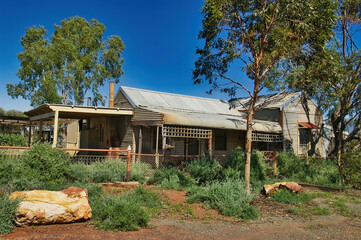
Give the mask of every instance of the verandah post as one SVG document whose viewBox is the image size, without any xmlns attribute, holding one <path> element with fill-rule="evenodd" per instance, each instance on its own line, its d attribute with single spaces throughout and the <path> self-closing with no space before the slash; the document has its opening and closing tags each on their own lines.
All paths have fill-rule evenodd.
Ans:
<svg viewBox="0 0 361 240">
<path fill-rule="evenodd" d="M 131 163 L 131 154 L 130 150 L 127 150 L 127 160 L 126 175 L 126 181 L 128 182 L 130 181 L 130 177 Z"/>
</svg>

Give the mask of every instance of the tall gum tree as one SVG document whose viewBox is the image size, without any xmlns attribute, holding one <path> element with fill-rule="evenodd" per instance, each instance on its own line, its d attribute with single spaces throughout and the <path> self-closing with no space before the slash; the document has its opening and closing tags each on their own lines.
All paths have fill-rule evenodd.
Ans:
<svg viewBox="0 0 361 240">
<path fill-rule="evenodd" d="M 105 26 L 94 19 L 89 21 L 80 17 L 73 17 L 61 21 L 60 25 L 55 25 L 55 30 L 51 37 L 47 39 L 47 31 L 43 26 L 27 28 L 25 34 L 20 41 L 23 51 L 17 55 L 21 65 L 17 73 L 21 83 L 7 85 L 8 95 L 14 98 L 21 97 L 30 100 L 32 106 L 48 103 L 77 104 L 82 104 L 87 93 L 92 92 L 93 96 L 93 105 L 104 104 L 104 99 L 99 90 L 99 86 L 103 85 L 106 80 L 113 80 L 117 83 L 121 75 L 123 74 L 122 67 L 123 60 L 121 55 L 125 47 L 119 36 L 114 36 L 104 39 Z"/>
<path fill-rule="evenodd" d="M 306 66 L 305 71 L 301 72 L 299 81 L 297 87 L 306 90 L 308 94 L 316 99 L 326 114 L 328 123 L 332 126 L 334 137 L 334 147 L 331 151 L 331 154 L 337 157 L 340 173 L 344 180 L 346 174 L 343 170 L 344 161 L 348 161 L 341 156 L 345 153 L 345 145 L 349 142 L 355 139 L 360 140 L 361 120 L 361 52 L 359 47 L 359 43 L 355 38 L 360 37 L 361 13 L 361 0 L 337 0 L 337 21 L 334 27 L 334 37 L 327 45 L 324 51 L 319 53 L 307 60 L 304 66 Z"/>
<path fill-rule="evenodd" d="M 206 0 L 202 9 L 203 18 L 203 27 L 197 38 L 204 40 L 204 46 L 197 49 L 198 59 L 195 63 L 193 74 L 194 84 L 205 82 L 211 85 L 210 92 L 217 90 L 228 93 L 232 97 L 237 96 L 237 91 L 242 90 L 249 94 L 250 102 L 246 107 L 247 119 L 247 125 L 245 153 L 246 157 L 245 166 L 245 177 L 246 189 L 250 191 L 250 168 L 252 141 L 252 125 L 254 113 L 258 108 L 256 104 L 260 91 L 269 86 L 276 84 L 276 81 L 284 81 L 279 78 L 273 78 L 270 72 L 285 65 L 289 66 L 292 61 L 305 55 L 312 55 L 321 48 L 330 38 L 334 21 L 335 4 L 330 0 L 303 0 L 299 1 L 287 0 L 260 0 L 256 1 L 232 0 Z M 234 78 L 229 72 L 230 68 L 234 65 L 247 74 L 248 79 Z M 246 82 L 252 81 L 252 88 L 248 89 Z M 289 86 L 283 84 L 284 88 L 281 92 L 285 91 Z M 289 74 L 293 73 L 291 68 Z"/>
</svg>

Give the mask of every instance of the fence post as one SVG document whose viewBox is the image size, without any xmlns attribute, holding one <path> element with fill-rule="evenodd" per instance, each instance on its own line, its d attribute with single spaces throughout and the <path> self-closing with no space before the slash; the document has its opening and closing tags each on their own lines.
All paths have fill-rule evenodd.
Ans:
<svg viewBox="0 0 361 240">
<path fill-rule="evenodd" d="M 130 180 L 131 160 L 131 153 L 128 149 L 127 154 L 127 161 L 126 176 L 126 181 L 129 182 Z"/>
</svg>

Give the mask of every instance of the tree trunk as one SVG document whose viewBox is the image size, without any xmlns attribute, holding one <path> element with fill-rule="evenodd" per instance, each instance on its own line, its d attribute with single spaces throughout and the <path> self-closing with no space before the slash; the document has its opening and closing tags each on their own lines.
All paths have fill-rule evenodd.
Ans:
<svg viewBox="0 0 361 240">
<path fill-rule="evenodd" d="M 250 192 L 250 173 L 251 163 L 252 143 L 252 130 L 253 132 L 252 125 L 254 113 L 254 110 L 255 100 L 252 96 L 250 105 L 247 114 L 247 127 L 246 136 L 245 155 L 246 160 L 245 163 L 245 169 L 244 173 L 245 173 L 244 177 L 245 181 L 245 185 L 247 192 Z"/>
</svg>

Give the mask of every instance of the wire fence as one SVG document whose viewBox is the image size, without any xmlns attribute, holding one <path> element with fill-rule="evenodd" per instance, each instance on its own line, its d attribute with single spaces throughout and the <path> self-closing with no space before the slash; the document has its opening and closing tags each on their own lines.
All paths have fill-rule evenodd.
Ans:
<svg viewBox="0 0 361 240">
<path fill-rule="evenodd" d="M 76 176 L 77 178 L 91 182 L 105 182 L 128 181 L 145 181 L 146 179 L 151 177 L 155 169 L 161 169 L 165 166 L 170 165 L 181 168 L 187 163 L 199 158 L 204 158 L 207 156 L 201 155 L 174 155 L 152 154 L 137 154 L 126 150 L 112 149 L 68 149 L 60 148 L 59 150 L 65 151 L 70 159 L 72 171 Z M 21 161 L 24 151 L 31 149 L 28 147 L 8 147 L 0 146 L 0 160 L 5 158 L 12 161 Z M 276 175 L 277 163 L 277 156 L 276 152 L 268 151 L 267 152 L 263 152 L 264 160 L 274 167 L 274 175 Z M 211 158 L 219 162 L 224 168 L 228 157 L 227 155 L 214 155 Z"/>
</svg>

